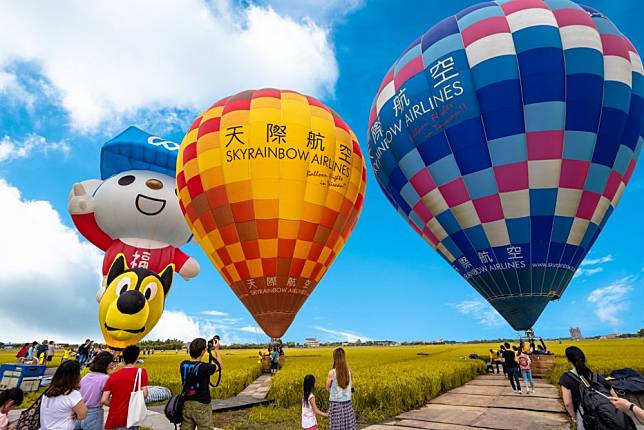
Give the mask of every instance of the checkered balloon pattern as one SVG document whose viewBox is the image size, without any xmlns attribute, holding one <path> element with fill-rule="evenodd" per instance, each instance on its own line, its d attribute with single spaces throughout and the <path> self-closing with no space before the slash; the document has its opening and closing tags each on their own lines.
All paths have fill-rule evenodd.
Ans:
<svg viewBox="0 0 644 430">
<path fill-rule="evenodd" d="M 332 110 L 314 98 L 286 90 L 263 89 L 255 91 L 245 91 L 217 102 L 195 120 L 181 145 L 177 162 L 177 186 L 181 209 L 197 240 L 206 254 L 267 335 L 278 339 L 285 333 L 299 309 L 326 272 L 344 245 L 357 221 L 363 204 L 366 180 L 365 162 L 355 135 L 345 122 Z"/>
<path fill-rule="evenodd" d="M 567 0 L 499 0 L 477 4 L 439 22 L 409 46 L 386 74 L 372 105 L 369 122 L 369 154 L 377 181 L 392 204 L 418 234 L 440 253 L 517 331 L 531 328 L 549 301 L 561 296 L 615 208 L 632 175 L 643 143 L 644 72 L 639 54 L 625 36 L 602 13 Z"/>
</svg>

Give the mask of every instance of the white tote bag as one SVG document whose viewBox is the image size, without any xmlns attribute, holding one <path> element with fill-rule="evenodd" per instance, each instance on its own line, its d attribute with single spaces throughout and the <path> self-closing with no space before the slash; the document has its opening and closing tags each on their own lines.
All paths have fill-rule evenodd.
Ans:
<svg viewBox="0 0 644 430">
<path fill-rule="evenodd" d="M 147 415 L 147 411 L 144 394 L 141 387 L 141 381 L 142 369 L 138 367 L 133 389 L 130 395 L 127 419 L 127 427 L 140 426 L 144 424 L 144 421 Z"/>
</svg>

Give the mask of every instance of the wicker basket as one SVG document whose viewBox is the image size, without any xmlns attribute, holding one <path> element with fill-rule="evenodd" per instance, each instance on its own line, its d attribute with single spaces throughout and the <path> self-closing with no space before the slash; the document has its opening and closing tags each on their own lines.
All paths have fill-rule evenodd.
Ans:
<svg viewBox="0 0 644 430">
<path fill-rule="evenodd" d="M 555 365 L 555 355 L 551 354 L 550 355 L 538 354 L 530 354 L 529 356 L 531 360 L 531 368 L 533 376 L 542 377 L 552 370 Z"/>
</svg>

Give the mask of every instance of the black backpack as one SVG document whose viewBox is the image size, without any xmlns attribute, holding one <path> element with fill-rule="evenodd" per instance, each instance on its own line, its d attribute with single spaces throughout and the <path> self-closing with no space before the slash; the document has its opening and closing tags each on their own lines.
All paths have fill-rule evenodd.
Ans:
<svg viewBox="0 0 644 430">
<path fill-rule="evenodd" d="M 185 371 L 181 394 L 173 395 L 169 400 L 164 409 L 164 413 L 166 417 L 171 423 L 175 425 L 175 429 L 177 428 L 177 424 L 180 424 L 183 420 L 183 411 L 186 394 L 191 387 L 189 383 L 190 377 L 194 371 L 196 381 L 198 373 L 199 364 L 196 364 Z"/>
<path fill-rule="evenodd" d="M 589 382 L 583 376 L 570 372 L 569 373 L 572 377 L 579 382 L 580 406 L 580 410 L 585 430 L 636 430 L 635 424 L 630 417 L 623 412 L 616 409 L 607 397 L 611 395 L 610 391 L 603 385 L 599 381 L 596 374 L 594 372 Z"/>
</svg>

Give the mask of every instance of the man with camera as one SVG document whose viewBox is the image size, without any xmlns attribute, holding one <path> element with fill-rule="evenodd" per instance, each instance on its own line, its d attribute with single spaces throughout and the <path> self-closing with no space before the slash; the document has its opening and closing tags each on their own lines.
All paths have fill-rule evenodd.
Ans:
<svg viewBox="0 0 644 430">
<path fill-rule="evenodd" d="M 192 430 L 196 428 L 200 430 L 212 429 L 213 425 L 211 404 L 210 381 L 210 376 L 221 370 L 221 357 L 219 349 L 219 336 L 215 336 L 207 342 L 204 338 L 196 338 L 190 344 L 189 348 L 190 360 L 186 360 L 181 363 L 180 370 L 183 389 L 185 393 L 185 402 L 183 406 L 183 420 L 181 426 L 181 430 Z M 208 363 L 202 361 L 207 350 L 209 357 Z"/>
</svg>

